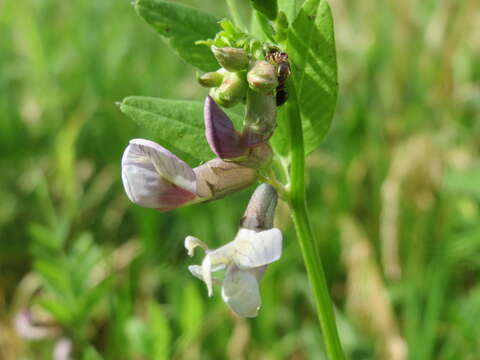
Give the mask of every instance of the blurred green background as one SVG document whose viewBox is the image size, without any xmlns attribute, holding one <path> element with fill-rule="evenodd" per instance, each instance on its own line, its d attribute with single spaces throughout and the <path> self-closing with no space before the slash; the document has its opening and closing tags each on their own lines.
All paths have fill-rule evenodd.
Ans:
<svg viewBox="0 0 480 360">
<path fill-rule="evenodd" d="M 176 57 L 133 10 L 128 0 L 79 1 L 28 0 L 0 2 L 0 360 L 58 358 L 74 343 L 74 359 L 324 359 L 321 336 L 300 252 L 285 205 L 278 206 L 277 221 L 286 236 L 282 260 L 270 266 L 262 283 L 263 306 L 257 319 L 247 320 L 233 316 L 217 294 L 207 299 L 205 286 L 190 275 L 186 267 L 201 260 L 188 258 L 182 242 L 186 235 L 195 235 L 215 247 L 232 239 L 252 188 L 217 202 L 193 206 L 164 214 L 132 205 L 123 192 L 120 177 L 120 156 L 130 138 L 150 136 L 119 112 L 115 103 L 130 95 L 140 95 L 202 100 L 206 92 L 196 85 L 194 70 Z M 480 359 L 480 158 L 480 3 L 476 0 L 427 0 L 381 1 L 331 0 L 336 28 L 340 91 L 335 119 L 322 147 L 307 159 L 309 207 L 335 305 L 342 341 L 349 359 Z M 183 2 L 224 17 L 228 15 L 226 3 L 216 0 Z M 248 17 L 246 0 L 237 3 Z"/>
</svg>

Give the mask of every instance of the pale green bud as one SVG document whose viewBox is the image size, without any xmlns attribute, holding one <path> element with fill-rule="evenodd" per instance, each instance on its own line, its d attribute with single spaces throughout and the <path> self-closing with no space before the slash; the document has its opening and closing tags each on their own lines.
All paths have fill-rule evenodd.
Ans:
<svg viewBox="0 0 480 360">
<path fill-rule="evenodd" d="M 216 103 L 224 107 L 228 108 L 234 106 L 245 98 L 247 89 L 247 85 L 245 80 L 241 73 L 237 73 L 229 72 L 225 71 L 223 81 L 221 85 L 217 88 L 212 89 L 210 92 L 210 96 L 214 99 Z"/>
<path fill-rule="evenodd" d="M 255 62 L 251 68 L 247 75 L 247 80 L 251 89 L 260 92 L 268 93 L 275 89 L 278 85 L 277 72 L 274 65 L 266 61 L 261 60 Z"/>
<path fill-rule="evenodd" d="M 242 138 L 244 143 L 247 147 L 251 146 L 255 146 L 268 140 L 271 136 L 276 126 L 276 104 L 275 97 L 271 94 L 259 93 L 248 89 L 247 95 L 246 114 L 244 121 Z"/>
<path fill-rule="evenodd" d="M 208 72 L 198 77 L 197 79 L 200 85 L 204 87 L 210 88 L 219 87 L 222 83 L 224 77 L 221 73 L 217 72 Z"/>
<path fill-rule="evenodd" d="M 226 47 L 217 47 L 212 44 L 211 49 L 219 64 L 228 71 L 235 72 L 248 69 L 249 59 L 248 55 L 246 51 L 240 48 Z"/>
</svg>

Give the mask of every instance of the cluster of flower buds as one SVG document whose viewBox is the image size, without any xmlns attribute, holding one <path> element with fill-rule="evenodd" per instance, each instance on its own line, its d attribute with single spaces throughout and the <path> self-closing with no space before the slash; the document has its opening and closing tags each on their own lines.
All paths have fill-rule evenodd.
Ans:
<svg viewBox="0 0 480 360">
<path fill-rule="evenodd" d="M 218 104 L 224 107 L 231 107 L 246 99 L 248 88 L 256 92 L 267 94 L 271 94 L 279 84 L 276 66 L 269 61 L 261 60 L 251 60 L 249 55 L 243 48 L 225 47 L 217 47 L 212 44 L 211 49 L 221 67 L 220 69 L 215 72 L 206 73 L 197 78 L 201 86 L 212 88 L 210 94 Z"/>
<path fill-rule="evenodd" d="M 205 87 L 211 88 L 210 95 L 218 104 L 224 107 L 231 107 L 241 102 L 246 102 L 246 112 L 243 127 L 243 140 L 247 146 L 255 146 L 268 140 L 272 135 L 276 125 L 276 110 L 277 104 L 275 96 L 275 90 L 279 86 L 277 65 L 271 61 L 251 59 L 249 54 L 242 48 L 211 46 L 212 51 L 221 67 L 218 71 L 204 74 L 198 78 L 199 83 Z"/>
</svg>

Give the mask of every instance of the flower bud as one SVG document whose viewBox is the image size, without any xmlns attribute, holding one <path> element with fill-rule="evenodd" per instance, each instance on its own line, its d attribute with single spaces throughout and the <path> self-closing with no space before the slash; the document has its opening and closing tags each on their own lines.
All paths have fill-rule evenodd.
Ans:
<svg viewBox="0 0 480 360">
<path fill-rule="evenodd" d="M 274 65 L 273 65 L 266 61 L 256 61 L 252 68 L 250 70 L 247 75 L 247 80 L 251 89 L 260 92 L 266 93 L 270 92 L 275 89 L 278 85 L 277 73 Z"/>
<path fill-rule="evenodd" d="M 243 127 L 242 141 L 246 147 L 251 147 L 266 142 L 271 136 L 276 126 L 276 98 L 271 94 L 259 93 L 249 90 L 247 94 L 247 107 Z"/>
<path fill-rule="evenodd" d="M 230 119 L 215 102 L 210 96 L 207 96 L 205 100 L 204 109 L 205 133 L 208 143 L 213 152 L 221 159 L 226 159 L 235 158 L 246 155 L 247 150 L 241 143 L 241 138 L 235 129 L 233 124 Z"/>
<path fill-rule="evenodd" d="M 223 75 L 219 72 L 208 72 L 198 77 L 197 79 L 200 85 L 204 87 L 210 88 L 219 87 L 222 83 L 223 79 Z"/>
<path fill-rule="evenodd" d="M 247 187 L 254 183 L 257 178 L 257 170 L 237 164 L 233 162 L 227 162 L 217 158 L 215 158 L 195 168 L 194 170 L 197 180 L 197 192 L 199 196 L 213 200 L 218 199 Z"/>
<path fill-rule="evenodd" d="M 246 51 L 240 48 L 226 47 L 217 47 L 212 44 L 211 49 L 219 64 L 228 71 L 235 72 L 247 69 L 249 62 L 248 55 Z"/>
<path fill-rule="evenodd" d="M 227 108 L 232 107 L 244 99 L 246 95 L 247 86 L 244 78 L 238 73 L 229 72 L 225 72 L 222 84 L 217 88 L 212 89 L 210 92 L 210 96 L 220 105 Z"/>
</svg>

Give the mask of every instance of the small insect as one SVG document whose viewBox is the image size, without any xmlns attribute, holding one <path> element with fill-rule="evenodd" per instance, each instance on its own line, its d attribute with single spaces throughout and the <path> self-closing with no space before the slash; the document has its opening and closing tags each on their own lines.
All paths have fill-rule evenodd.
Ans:
<svg viewBox="0 0 480 360">
<path fill-rule="evenodd" d="M 273 64 L 277 64 L 277 77 L 279 85 L 276 89 L 276 102 L 277 106 L 281 106 L 286 102 L 288 98 L 288 94 L 285 88 L 285 83 L 287 79 L 290 74 L 290 66 L 288 60 L 288 54 L 273 46 L 269 51 L 266 57 L 267 61 Z"/>
</svg>

